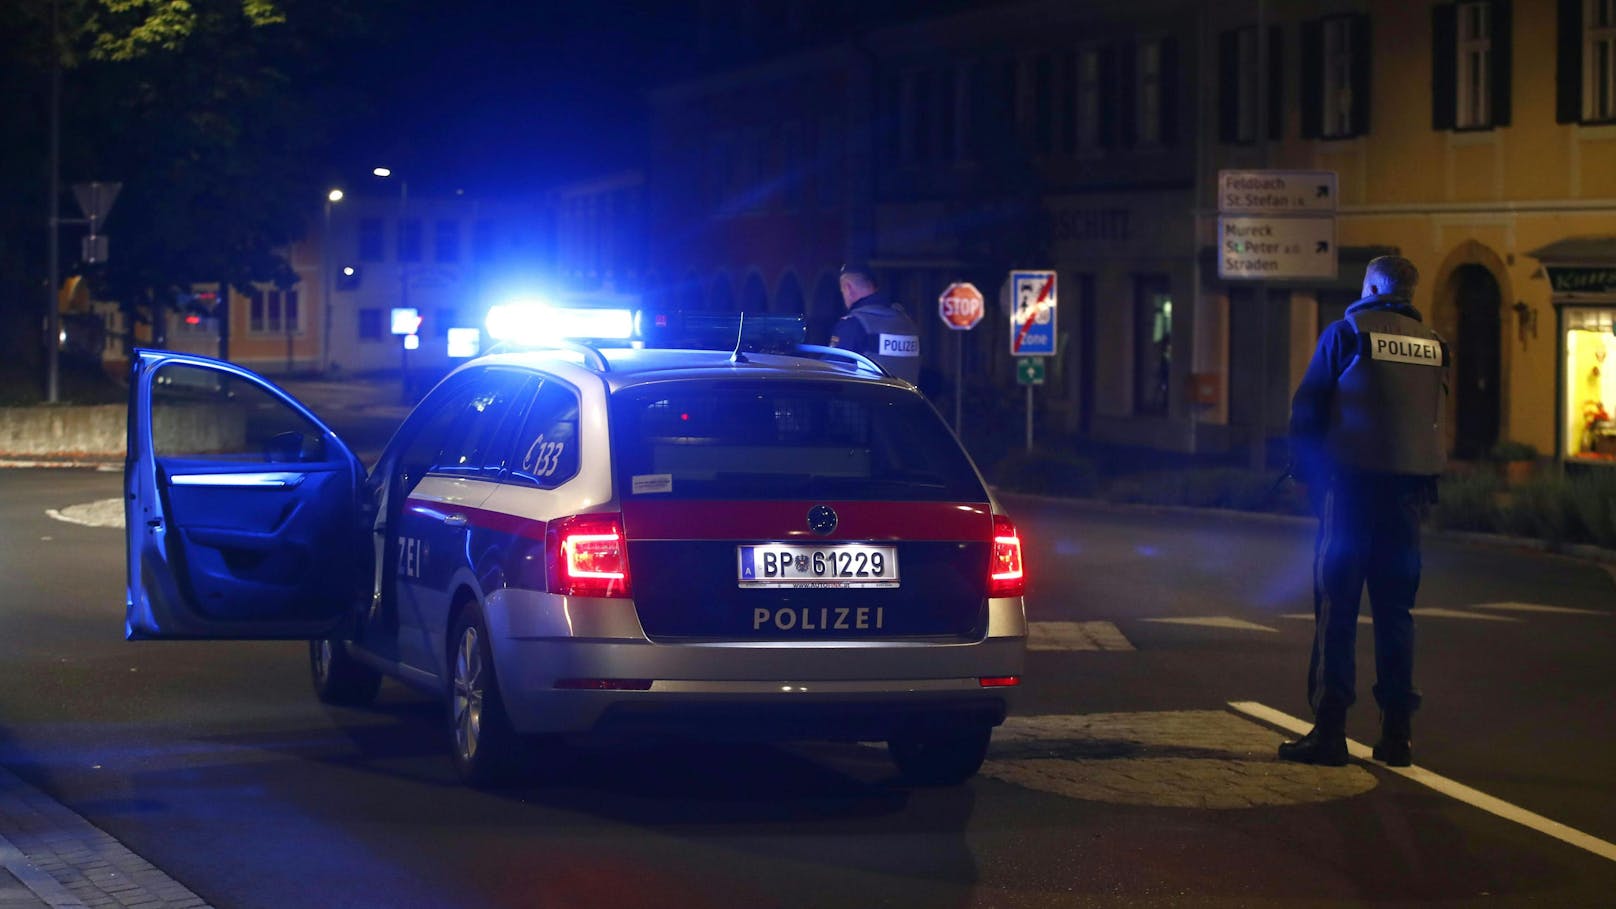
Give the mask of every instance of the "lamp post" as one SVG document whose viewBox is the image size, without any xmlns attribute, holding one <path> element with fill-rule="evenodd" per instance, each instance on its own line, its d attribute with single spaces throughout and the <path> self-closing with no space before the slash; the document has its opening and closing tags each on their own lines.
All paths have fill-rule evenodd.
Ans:
<svg viewBox="0 0 1616 909">
<path fill-rule="evenodd" d="M 334 205 L 343 199 L 344 195 L 342 189 L 334 188 L 329 190 L 324 208 L 323 254 L 324 312 L 321 351 L 321 374 L 329 372 L 331 363 L 331 343 L 334 302 L 334 284 L 332 246 L 332 213 Z"/>
<path fill-rule="evenodd" d="M 398 264 L 400 292 L 399 301 L 399 308 L 408 308 L 408 272 L 403 256 L 403 242 L 404 216 L 407 209 L 408 195 L 408 185 L 407 180 L 400 178 L 400 198 L 397 223 L 395 231 L 395 254 Z M 407 404 L 410 398 L 408 356 L 408 345 L 405 336 L 400 338 L 401 350 L 401 400 Z M 392 171 L 385 167 L 376 167 L 371 171 L 374 176 L 384 179 L 392 178 Z"/>
</svg>

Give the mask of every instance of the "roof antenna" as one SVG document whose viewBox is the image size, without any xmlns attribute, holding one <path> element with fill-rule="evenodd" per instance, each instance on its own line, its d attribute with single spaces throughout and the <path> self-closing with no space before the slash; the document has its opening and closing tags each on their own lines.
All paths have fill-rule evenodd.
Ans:
<svg viewBox="0 0 1616 909">
<path fill-rule="evenodd" d="M 749 361 L 744 355 L 741 350 L 743 334 L 745 313 L 742 310 L 739 315 L 735 348 L 730 358 L 730 362 L 735 363 L 748 363 Z"/>
</svg>

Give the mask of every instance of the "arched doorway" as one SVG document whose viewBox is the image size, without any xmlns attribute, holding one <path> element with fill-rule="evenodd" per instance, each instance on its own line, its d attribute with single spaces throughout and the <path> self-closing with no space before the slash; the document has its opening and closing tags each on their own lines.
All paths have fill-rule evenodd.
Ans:
<svg viewBox="0 0 1616 909">
<path fill-rule="evenodd" d="M 775 311 L 782 313 L 797 314 L 805 314 L 805 305 L 800 282 L 794 272 L 788 271 L 782 278 L 776 296 Z"/>
<path fill-rule="evenodd" d="M 734 296 L 731 283 L 727 275 L 721 274 L 714 279 L 709 300 L 709 307 L 712 311 L 721 312 L 735 312 Z"/>
<path fill-rule="evenodd" d="M 767 289 L 759 273 L 754 272 L 748 276 L 743 287 L 742 299 L 742 311 L 749 313 L 764 313 L 769 311 Z"/>
<path fill-rule="evenodd" d="M 844 312 L 844 303 L 841 296 L 838 277 L 829 271 L 821 274 L 816 284 L 811 308 L 808 313 L 808 337 L 811 344 L 828 344 L 832 328 Z"/>
<path fill-rule="evenodd" d="M 1468 264 L 1459 267 L 1453 275 L 1454 307 L 1458 314 L 1458 332 L 1453 341 L 1453 378 L 1455 402 L 1455 456 L 1464 459 L 1483 457 L 1499 439 L 1501 406 L 1501 295 L 1499 285 L 1489 270 L 1481 265 Z"/>
</svg>

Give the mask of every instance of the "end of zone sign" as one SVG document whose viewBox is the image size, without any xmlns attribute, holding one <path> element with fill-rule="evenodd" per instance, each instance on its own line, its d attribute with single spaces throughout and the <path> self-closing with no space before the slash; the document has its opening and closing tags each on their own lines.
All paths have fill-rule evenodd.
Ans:
<svg viewBox="0 0 1616 909">
<path fill-rule="evenodd" d="M 1010 340 L 1010 353 L 1015 356 L 1026 357 L 1052 356 L 1056 355 L 1056 273 L 1052 271 L 1017 271 L 1011 273 Z"/>
</svg>

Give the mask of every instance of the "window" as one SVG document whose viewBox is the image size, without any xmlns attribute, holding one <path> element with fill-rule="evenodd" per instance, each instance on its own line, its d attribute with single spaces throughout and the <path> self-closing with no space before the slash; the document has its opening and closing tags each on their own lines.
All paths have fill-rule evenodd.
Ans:
<svg viewBox="0 0 1616 909">
<path fill-rule="evenodd" d="M 368 307 L 358 309 L 358 338 L 363 341 L 380 341 L 383 337 L 383 312 L 380 308 Z"/>
<path fill-rule="evenodd" d="M 515 436 L 513 449 L 508 458 L 511 479 L 545 488 L 555 488 L 577 474 L 579 462 L 579 401 L 576 391 L 553 380 L 546 380 L 541 386 L 520 431 Z"/>
<path fill-rule="evenodd" d="M 1565 314 L 1565 424 L 1566 454 L 1568 458 L 1616 463 L 1616 392 L 1616 364 L 1616 341 L 1616 310 L 1573 307 L 1566 307 Z"/>
<path fill-rule="evenodd" d="M 1054 61 L 1049 54 L 1037 56 L 1033 64 L 1033 126 L 1035 147 L 1039 155 L 1048 156 L 1055 151 L 1055 84 Z"/>
<path fill-rule="evenodd" d="M 483 219 L 478 221 L 473 225 L 472 251 L 474 258 L 479 261 L 485 262 L 495 258 L 495 225 L 491 220 Z"/>
<path fill-rule="evenodd" d="M 438 337 L 446 337 L 450 328 L 459 327 L 458 323 L 459 317 L 457 308 L 438 308 L 435 313 L 435 319 L 434 334 Z"/>
<path fill-rule="evenodd" d="M 1324 55 L 1323 134 L 1326 138 L 1353 135 L 1352 110 L 1352 74 L 1353 52 L 1350 22 L 1346 19 L 1330 19 L 1324 23 Z"/>
<path fill-rule="evenodd" d="M 1169 408 L 1172 373 L 1172 328 L 1173 306 L 1166 279 L 1159 276 L 1136 277 L 1135 298 L 1135 351 L 1134 366 L 1135 414 L 1166 417 Z"/>
<path fill-rule="evenodd" d="M 842 164 L 844 152 L 840 118 L 828 117 L 820 120 L 818 126 L 817 144 L 818 152 L 816 187 L 816 196 L 819 205 L 824 208 L 831 208 L 841 204 L 843 189 L 842 183 L 843 177 Z"/>
<path fill-rule="evenodd" d="M 1434 129 L 1488 129 L 1510 123 L 1510 4 L 1504 0 L 1464 0 L 1458 3 L 1433 7 L 1432 92 Z"/>
<path fill-rule="evenodd" d="M 1585 0 L 1584 79 L 1583 117 L 1584 121 L 1603 121 L 1616 119 L 1616 0 Z"/>
<path fill-rule="evenodd" d="M 1162 41 L 1148 40 L 1140 43 L 1137 58 L 1137 144 L 1145 146 L 1160 145 L 1162 140 L 1163 94 Z"/>
<path fill-rule="evenodd" d="M 1219 105 L 1219 138 L 1223 143 L 1254 144 L 1258 138 L 1260 93 L 1266 88 L 1267 134 L 1270 141 L 1280 140 L 1284 135 L 1283 62 L 1282 29 L 1271 25 L 1269 32 L 1266 67 L 1268 73 L 1266 87 L 1259 83 L 1259 71 L 1261 66 L 1256 27 L 1248 27 L 1225 32 L 1220 36 L 1219 49 L 1220 86 Z"/>
<path fill-rule="evenodd" d="M 398 221 L 398 239 L 397 257 L 399 262 L 420 262 L 422 255 L 422 226 L 420 221 L 415 219 Z"/>
<path fill-rule="evenodd" d="M 1487 2 L 1458 3 L 1457 70 L 1457 100 L 1456 125 L 1462 129 L 1491 126 L 1490 86 L 1491 30 L 1491 4 Z"/>
<path fill-rule="evenodd" d="M 153 379 L 151 405 L 153 418 L 150 432 L 157 456 L 252 464 L 256 462 L 318 462 L 326 459 L 325 435 L 318 427 L 258 385 L 208 367 L 174 363 L 161 365 Z"/>
<path fill-rule="evenodd" d="M 1075 119 L 1077 152 L 1093 152 L 1101 146 L 1101 54 L 1099 48 L 1084 48 L 1078 52 L 1076 68 Z"/>
<path fill-rule="evenodd" d="M 503 370 L 485 370 L 472 380 L 471 396 L 457 409 L 457 415 L 439 437 L 441 447 L 432 463 L 431 471 L 463 474 L 483 472 L 490 469 L 497 472 L 505 463 L 504 450 L 510 446 L 500 444 L 500 436 L 509 436 L 513 428 L 502 426 L 512 401 L 525 386 L 527 381 L 524 375 Z"/>
<path fill-rule="evenodd" d="M 434 260 L 441 263 L 457 262 L 460 257 L 460 237 L 459 222 L 452 220 L 439 220 L 435 223 L 434 246 Z"/>
<path fill-rule="evenodd" d="M 383 226 L 381 220 L 376 218 L 364 218 L 359 221 L 358 230 L 358 259 L 363 262 L 379 262 L 383 260 Z"/>
<path fill-rule="evenodd" d="M 283 291 L 255 289 L 249 295 L 249 311 L 248 332 L 254 334 L 282 334 L 297 333 L 301 331 L 298 292 L 294 290 Z"/>
<path fill-rule="evenodd" d="M 1367 134 L 1369 127 L 1370 97 L 1370 20 L 1365 14 L 1325 18 L 1303 23 L 1300 60 L 1302 80 L 1302 134 L 1304 138 L 1343 139 Z"/>
<path fill-rule="evenodd" d="M 987 493 L 936 411 L 913 394 L 861 383 L 721 381 L 703 380 L 637 386 L 614 394 L 611 405 L 612 443 L 618 466 L 617 486 L 632 496 L 672 499 L 766 499 L 806 497 L 829 500 L 881 500 L 982 501 Z"/>
</svg>

